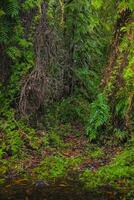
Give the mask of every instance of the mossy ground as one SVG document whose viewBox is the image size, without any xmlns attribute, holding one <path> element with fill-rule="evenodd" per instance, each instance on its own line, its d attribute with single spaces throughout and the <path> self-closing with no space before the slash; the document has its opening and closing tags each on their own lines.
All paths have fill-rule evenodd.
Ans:
<svg viewBox="0 0 134 200">
<path fill-rule="evenodd" d="M 84 184 L 85 188 L 90 189 L 95 189 L 99 187 L 107 186 L 108 185 L 111 187 L 113 187 L 121 191 L 122 191 L 122 193 L 126 194 L 124 199 L 134 199 L 134 166 L 133 168 L 134 160 L 134 146 L 133 137 L 125 147 L 123 151 L 119 152 L 116 153 L 118 154 L 114 157 L 112 158 L 111 156 L 111 161 L 105 165 L 100 167 L 99 167 L 97 171 L 92 171 L 91 169 L 87 169 L 82 172 L 80 176 L 80 181 Z"/>
<path fill-rule="evenodd" d="M 75 130 L 76 134 L 72 133 L 71 132 L 62 136 L 54 130 L 48 133 L 40 131 L 40 141 L 40 148 L 38 149 L 32 150 L 32 154 L 24 151 L 20 157 L 14 157 L 12 156 L 5 159 L 0 160 L 1 164 L 0 173 L 0 184 L 4 183 L 5 179 L 13 178 L 19 176 L 25 178 L 32 178 L 36 180 L 44 180 L 48 182 L 54 182 L 59 179 L 66 179 L 76 174 L 77 180 L 86 188 L 90 190 L 109 185 L 118 189 L 123 189 L 124 191 L 128 191 L 132 192 L 134 189 L 134 171 L 133 167 L 134 161 L 134 143 L 132 138 L 124 147 L 115 145 L 109 140 L 109 144 L 103 145 L 94 144 L 90 142 L 88 138 L 83 135 L 82 132 L 79 134 L 77 133 L 81 130 Z"/>
</svg>

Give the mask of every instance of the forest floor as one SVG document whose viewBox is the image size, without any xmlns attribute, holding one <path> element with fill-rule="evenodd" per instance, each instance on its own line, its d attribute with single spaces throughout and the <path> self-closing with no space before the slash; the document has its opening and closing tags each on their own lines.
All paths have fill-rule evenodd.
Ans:
<svg viewBox="0 0 134 200">
<path fill-rule="evenodd" d="M 90 143 L 88 139 L 84 136 L 76 136 L 71 134 L 68 136 L 64 137 L 64 138 L 61 144 L 59 144 L 59 147 L 47 147 L 42 153 L 42 155 L 44 158 L 54 156 L 59 156 L 63 157 L 67 159 L 75 159 L 79 158 L 81 159 L 80 163 L 77 167 L 77 170 L 83 170 L 87 168 L 88 168 L 94 171 L 98 170 L 99 167 L 103 166 L 108 165 L 113 158 L 117 155 L 121 153 L 122 149 L 122 147 L 118 145 L 112 144 L 110 146 L 108 145 L 99 146 L 96 144 L 94 144 Z M 30 169 L 38 165 L 42 159 L 42 157 L 37 157 L 33 155 L 32 159 L 27 162 L 29 163 L 26 163 L 26 166 Z"/>
<path fill-rule="evenodd" d="M 23 184 L 23 180 L 29 180 L 42 182 L 43 181 L 49 185 L 61 182 L 61 184 L 69 180 L 73 182 L 76 181 L 81 184 L 86 188 L 90 190 L 100 188 L 103 186 L 107 186 L 113 188 L 122 189 L 124 194 L 130 191 L 134 191 L 133 169 L 130 165 L 133 163 L 134 153 L 134 149 L 133 140 L 129 143 L 133 143 L 126 148 L 126 145 L 120 144 L 115 142 L 115 138 L 103 138 L 103 143 L 91 143 L 85 135 L 82 130 L 77 127 L 76 133 L 70 131 L 70 133 L 62 135 L 61 136 L 55 132 L 47 133 L 43 131 L 38 131 L 38 137 L 39 141 L 35 141 L 41 144 L 39 149 L 25 149 L 21 156 L 17 158 L 18 157 L 9 156 L 2 160 L 0 160 L 1 167 L 0 170 L 0 184 L 3 185 L 7 180 L 10 181 L 9 187 L 12 181 L 10 180 L 16 181 L 15 184 Z M 45 146 L 43 142 L 43 141 L 45 141 Z M 109 192 L 109 189 L 106 190 Z M 113 196 L 114 189 L 112 194 Z"/>
<path fill-rule="evenodd" d="M 43 133 L 44 132 L 40 132 L 41 137 L 49 142 L 44 149 L 43 147 L 40 152 L 40 150 L 29 150 L 29 152 L 23 155 L 19 158 L 13 157 L 8 156 L 7 158 L 2 161 L 2 166 L 0 170 L 1 175 L 1 182 L 5 179 L 12 178 L 23 175 L 28 176 L 37 177 L 37 179 L 41 179 L 52 180 L 56 179 L 56 178 L 64 176 L 70 172 L 79 173 L 87 169 L 91 170 L 92 172 L 96 172 L 100 167 L 108 165 L 115 157 L 122 152 L 122 146 L 115 144 L 110 140 L 104 145 L 100 145 L 91 143 L 88 138 L 82 134 L 75 135 L 71 133 L 66 136 L 62 137 L 54 133 L 50 139 L 48 135 Z M 45 174 L 41 172 L 43 171 L 46 170 Z"/>
</svg>

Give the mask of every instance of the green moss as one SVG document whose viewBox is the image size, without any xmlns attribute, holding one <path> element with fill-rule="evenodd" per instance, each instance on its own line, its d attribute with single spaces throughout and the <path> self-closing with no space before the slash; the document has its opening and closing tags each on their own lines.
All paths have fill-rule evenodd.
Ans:
<svg viewBox="0 0 134 200">
<path fill-rule="evenodd" d="M 62 156 L 49 156 L 51 157 L 47 157 L 40 163 L 39 167 L 35 168 L 33 171 L 37 176 L 38 178 L 48 180 L 55 180 L 57 178 L 61 177 L 65 177 L 70 170 L 72 171 L 74 169 L 80 164 L 81 160 L 80 158 L 66 158 Z"/>
<path fill-rule="evenodd" d="M 133 166 L 134 162 L 134 145 L 131 146 L 126 148 L 120 155 L 116 156 L 110 164 L 102 167 L 96 172 L 93 172 L 89 170 L 85 170 L 82 174 L 80 178 L 80 180 L 84 183 L 85 187 L 90 188 L 96 188 L 103 185 L 110 184 L 117 187 L 120 187 L 120 184 L 118 184 L 118 181 L 124 180 L 125 181 L 124 186 L 126 185 L 126 186 L 133 182 L 134 184 L 134 170 Z"/>
</svg>

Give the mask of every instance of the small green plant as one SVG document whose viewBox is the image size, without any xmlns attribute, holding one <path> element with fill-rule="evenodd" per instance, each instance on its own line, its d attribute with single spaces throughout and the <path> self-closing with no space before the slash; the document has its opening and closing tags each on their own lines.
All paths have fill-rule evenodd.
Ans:
<svg viewBox="0 0 134 200">
<path fill-rule="evenodd" d="M 71 169 L 76 167 L 81 161 L 81 159 L 77 158 L 66 158 L 62 156 L 49 156 L 51 157 L 46 157 L 40 164 L 40 166 L 34 169 L 33 172 L 38 175 L 38 176 L 40 179 L 49 180 L 55 180 L 57 178 L 61 177 L 65 177 L 70 169 L 71 172 Z"/>
<path fill-rule="evenodd" d="M 60 134 L 58 134 L 55 130 L 51 130 L 43 136 L 43 143 L 45 147 L 53 147 L 60 148 L 64 147 L 63 139 L 62 138 Z"/>
<path fill-rule="evenodd" d="M 15 116 L 15 112 L 14 110 L 10 110 L 2 114 L 4 114 L 4 120 L 3 118 L 0 122 L 0 128 L 3 133 L 4 141 L 0 139 L 0 143 L 1 149 L 0 148 L 1 156 L 4 156 L 6 153 L 12 156 L 20 157 L 21 156 L 24 149 L 25 149 L 25 152 L 30 148 L 38 150 L 42 142 L 41 142 L 40 138 L 36 136 L 35 130 L 29 127 L 26 122 L 22 120 L 17 120 L 16 122 Z"/>
<path fill-rule="evenodd" d="M 123 141 L 124 140 L 128 137 L 128 133 L 125 131 L 121 131 L 120 129 L 116 129 L 115 127 L 114 132 L 114 134 L 118 141 Z"/>
<path fill-rule="evenodd" d="M 49 132 L 49 142 L 50 146 L 56 147 L 60 147 L 64 145 L 62 140 L 60 136 L 60 135 L 53 131 L 51 132 Z"/>
<path fill-rule="evenodd" d="M 45 147 L 48 147 L 49 145 L 49 135 L 47 134 L 46 133 L 43 137 L 43 143 Z"/>
<path fill-rule="evenodd" d="M 104 155 L 104 153 L 102 149 L 94 145 L 92 146 L 91 144 L 87 146 L 86 149 L 86 154 L 90 157 L 94 159 L 102 158 Z"/>
<path fill-rule="evenodd" d="M 89 105 L 89 101 L 80 95 L 76 95 L 73 95 L 65 99 L 64 98 L 61 102 L 54 104 L 50 110 L 49 108 L 45 117 L 44 123 L 47 127 L 49 129 L 53 128 L 55 129 L 59 129 L 58 133 L 59 131 L 63 132 L 64 131 L 63 128 L 64 127 L 68 126 L 68 131 L 70 130 L 71 132 L 71 123 L 78 122 L 84 125 L 87 123 L 89 116 L 90 109 Z M 61 130 L 60 128 L 57 128 L 61 126 Z M 65 134 L 67 133 L 63 133 L 63 135 Z"/>
<path fill-rule="evenodd" d="M 87 135 L 89 136 L 90 140 L 96 139 L 97 135 L 98 136 L 100 128 L 103 126 L 101 125 L 106 125 L 110 117 L 110 109 L 107 102 L 107 98 L 106 98 L 105 94 L 101 93 L 103 94 L 99 94 L 97 99 L 90 105 L 90 113 L 89 120 L 87 124 Z"/>
</svg>

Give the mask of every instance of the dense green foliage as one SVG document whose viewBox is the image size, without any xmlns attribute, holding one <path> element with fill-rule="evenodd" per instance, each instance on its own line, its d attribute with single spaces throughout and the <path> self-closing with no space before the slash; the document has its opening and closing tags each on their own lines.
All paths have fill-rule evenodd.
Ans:
<svg viewBox="0 0 134 200">
<path fill-rule="evenodd" d="M 34 172 L 39 178 L 50 179 L 54 179 L 60 176 L 65 176 L 69 169 L 77 167 L 81 163 L 81 159 L 73 158 L 69 158 L 59 155 L 51 155 L 44 159 L 43 155 L 44 149 L 49 148 L 55 150 L 65 148 L 64 139 L 71 134 L 79 137 L 83 136 L 88 139 L 89 144 L 96 143 L 105 144 L 106 141 L 113 140 L 116 145 L 123 144 L 133 135 L 134 127 L 134 13 L 134 5 L 133 0 L 123 0 L 119 1 L 113 0 L 108 1 L 100 0 L 46 0 L 26 0 L 22 1 L 12 0 L 0 0 L 0 7 L 0 104 L 0 159 L 1 163 L 8 165 L 8 158 L 12 162 L 22 160 L 23 157 L 29 157 L 36 153 L 42 160 L 39 166 Z M 134 170 L 130 167 L 133 163 L 133 143 L 118 156 L 107 166 L 102 167 L 95 173 L 87 169 L 81 176 L 81 180 L 85 182 L 87 186 L 94 188 L 108 183 L 115 184 L 116 181 L 124 179 L 128 181 L 128 185 L 133 180 Z M 103 154 L 99 149 L 93 153 L 90 157 L 94 159 Z M 2 174 L 7 173 L 7 169 L 2 171 Z"/>
<path fill-rule="evenodd" d="M 0 23 L 1 25 L 0 35 L 1 47 L 2 64 L 1 69 L 1 80 L 0 89 L 1 87 L 0 98 L 1 103 L 0 107 L 1 117 L 0 127 L 2 132 L 1 141 L 1 151 L 0 155 L 1 157 L 8 152 L 14 155 L 18 155 L 21 154 L 23 144 L 21 131 L 29 132 L 28 127 L 22 122 L 15 118 L 15 112 L 14 105 L 18 103 L 16 100 L 20 92 L 21 84 L 20 82 L 23 76 L 24 76 L 28 73 L 30 69 L 34 67 L 34 53 L 33 44 L 32 33 L 31 33 L 25 37 L 26 32 L 25 28 L 26 28 L 21 19 L 21 16 L 24 12 L 27 6 L 28 0 L 23 5 L 17 1 L 8 1 L 7 3 L 3 2 L 0 3 L 1 11 Z M 29 27 L 29 32 L 31 28 L 35 26 L 34 18 L 32 23 L 31 21 L 31 27 Z M 32 6 L 32 2 L 29 1 L 29 10 Z M 33 133 L 32 129 L 30 129 L 31 136 Z M 4 136 L 4 142 L 2 139 Z M 27 130 L 24 131 L 25 127 Z"/>
</svg>

